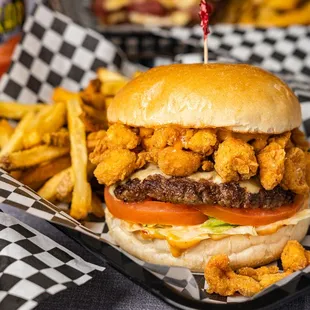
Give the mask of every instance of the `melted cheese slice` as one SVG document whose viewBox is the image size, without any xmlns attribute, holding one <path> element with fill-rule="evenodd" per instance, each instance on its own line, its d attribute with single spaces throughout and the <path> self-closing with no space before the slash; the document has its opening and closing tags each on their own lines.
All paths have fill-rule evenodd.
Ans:
<svg viewBox="0 0 310 310">
<path fill-rule="evenodd" d="M 137 171 L 131 175 L 130 179 L 138 178 L 141 182 L 149 176 L 158 174 L 166 178 L 172 177 L 163 173 L 155 164 L 150 164 L 145 168 Z M 197 172 L 187 177 L 189 179 L 194 180 L 192 181 L 207 180 L 219 184 L 224 183 L 222 179 L 214 170 L 210 172 Z M 246 189 L 250 193 L 254 194 L 259 192 L 262 187 L 260 183 L 256 177 L 254 177 L 249 180 L 239 182 L 240 186 Z"/>
</svg>

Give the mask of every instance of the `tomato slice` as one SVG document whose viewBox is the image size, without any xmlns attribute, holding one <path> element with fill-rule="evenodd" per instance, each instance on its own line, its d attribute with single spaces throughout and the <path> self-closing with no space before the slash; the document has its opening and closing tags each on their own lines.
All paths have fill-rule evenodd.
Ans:
<svg viewBox="0 0 310 310">
<path fill-rule="evenodd" d="M 224 207 L 217 205 L 195 205 L 195 209 L 196 208 L 203 213 L 211 217 L 214 217 L 218 219 L 231 224 L 257 226 L 270 224 L 277 221 L 286 219 L 292 216 L 299 211 L 303 204 L 304 200 L 304 196 L 297 196 L 293 204 L 282 206 L 271 210 L 269 209 L 240 209 Z"/>
<path fill-rule="evenodd" d="M 208 217 L 196 209 L 191 206 L 187 205 L 168 203 L 156 201 L 147 201 L 136 203 L 126 203 L 113 197 L 109 192 L 108 186 L 107 188 L 106 186 L 104 194 L 107 206 L 112 215 L 120 219 L 131 222 L 145 224 L 158 224 L 175 225 L 186 226 L 202 224 L 208 219 Z"/>
</svg>

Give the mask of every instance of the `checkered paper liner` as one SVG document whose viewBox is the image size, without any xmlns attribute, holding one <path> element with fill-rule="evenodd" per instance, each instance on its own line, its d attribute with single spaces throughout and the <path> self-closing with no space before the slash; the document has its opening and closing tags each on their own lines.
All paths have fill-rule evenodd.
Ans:
<svg viewBox="0 0 310 310">
<path fill-rule="evenodd" d="M 203 274 L 193 273 L 188 269 L 180 267 L 173 267 L 151 264 L 140 260 L 117 247 L 109 235 L 107 226 L 105 222 L 97 222 L 93 223 L 89 222 L 81 223 L 75 220 L 52 204 L 39 196 L 35 192 L 6 173 L 4 170 L 0 169 L 0 182 L 1 186 L 0 197 L 0 203 L 7 204 L 20 209 L 27 213 L 44 219 L 53 223 L 70 229 L 93 238 L 97 241 L 101 241 L 108 244 L 129 259 L 138 265 L 144 268 L 161 280 L 168 286 L 179 293 L 187 297 L 209 303 L 230 303 L 243 302 L 258 298 L 284 284 L 296 277 L 310 272 L 310 267 L 297 272 L 272 286 L 252 298 L 247 298 L 238 296 L 228 297 L 219 296 L 215 294 L 210 295 L 206 293 L 207 286 Z M 306 249 L 310 249 L 310 229 L 302 244 Z M 281 270 L 282 267 L 280 261 L 273 263 L 278 265 Z"/>
<path fill-rule="evenodd" d="M 142 69 L 129 62 L 122 51 L 118 50 L 113 44 L 95 32 L 81 27 L 59 13 L 53 12 L 44 5 L 38 5 L 25 24 L 23 39 L 14 52 L 13 61 L 9 71 L 0 82 L 0 100 L 14 100 L 26 103 L 50 100 L 53 88 L 60 85 L 74 91 L 86 86 L 89 80 L 95 76 L 95 71 L 98 67 L 103 66 L 130 76 L 133 71 Z M 198 301 L 215 304 L 219 303 L 230 304 L 252 300 L 248 298 L 238 297 L 220 297 L 216 295 L 209 295 L 205 293 L 206 284 L 202 274 L 194 274 L 185 268 L 162 266 L 150 264 L 133 257 L 117 247 L 109 236 L 105 222 L 88 222 L 80 223 L 47 201 L 43 199 L 30 189 L 14 179 L 5 172 L 0 171 L 0 202 L 16 207 L 26 212 L 67 228 L 72 232 L 78 233 L 81 239 L 88 237 L 91 241 L 89 245 L 106 245 L 124 260 L 120 268 L 126 269 L 127 264 L 132 264 L 141 270 L 147 270 L 168 287 L 176 291 L 179 295 Z M 310 116 L 309 77 L 304 68 L 308 68 L 310 54 L 308 41 L 309 35 L 309 28 L 295 28 L 287 28 L 288 34 L 283 36 L 292 36 L 291 32 L 295 32 L 297 44 L 302 51 L 306 51 L 302 66 L 297 72 L 294 65 L 291 70 L 278 69 L 273 71 L 280 75 L 294 88 L 302 103 L 305 130 L 310 135 L 310 120 Z M 238 44 L 232 43 L 225 34 L 229 32 L 234 38 L 239 37 L 246 42 L 263 37 L 272 35 L 268 31 L 246 28 L 242 31 L 238 28 L 225 28 L 215 26 L 209 40 L 209 46 L 217 46 L 212 41 L 212 37 L 221 42 L 218 48 L 211 49 L 210 55 L 213 60 L 233 62 L 242 61 L 255 62 L 254 58 L 239 59 L 230 54 L 231 50 L 238 48 Z M 195 36 L 198 41 L 198 32 L 193 34 L 182 33 L 177 29 L 172 30 L 153 30 L 167 40 L 171 37 L 175 40 L 182 40 L 188 44 L 194 44 Z M 274 285 L 253 298 L 257 299 L 278 287 L 282 287 L 289 280 L 303 274 L 307 275 L 308 269 L 292 275 Z M 275 69 L 267 66 L 274 57 L 274 53 L 267 55 L 259 52 L 259 47 L 257 52 L 263 59 L 260 64 L 267 69 Z M 197 57 L 193 55 L 180 55 L 174 59 L 178 62 L 190 62 L 191 57 Z M 304 246 L 310 246 L 310 238 L 308 235 L 304 241 Z M 233 46 L 230 51 L 222 52 L 228 46 L 231 42 Z M 160 63 L 163 59 L 155 58 L 154 63 Z M 290 57 L 292 51 L 290 48 L 286 57 Z M 144 285 L 148 287 L 148 282 L 144 280 Z M 137 276 L 131 272 L 130 277 Z M 304 46 L 301 42 L 306 42 Z"/>
<path fill-rule="evenodd" d="M 104 268 L 86 262 L 78 256 L 55 242 L 34 229 L 7 214 L 0 212 L 0 309 L 32 309 L 37 306 L 39 302 L 67 288 L 84 284 L 89 280 L 99 271 L 103 271 Z"/>
</svg>

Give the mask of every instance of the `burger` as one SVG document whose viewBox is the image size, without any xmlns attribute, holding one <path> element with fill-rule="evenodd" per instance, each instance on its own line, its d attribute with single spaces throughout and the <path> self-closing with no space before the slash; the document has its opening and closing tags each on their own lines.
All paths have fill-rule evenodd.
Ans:
<svg viewBox="0 0 310 310">
<path fill-rule="evenodd" d="M 110 126 L 107 131 L 98 132 L 96 145 L 89 158 L 96 166 L 94 173 L 100 184 L 105 184 L 106 220 L 111 235 L 119 246 L 129 253 L 150 263 L 186 267 L 194 271 L 202 272 L 210 256 L 227 253 L 233 268 L 264 265 L 278 258 L 288 240 L 302 240 L 307 233 L 309 222 L 308 198 L 310 181 L 308 144 L 303 134 L 298 128 L 301 124 L 301 109 L 297 98 L 284 82 L 277 77 L 257 67 L 243 64 L 177 64 L 154 68 L 140 75 L 125 86 L 116 96 L 108 108 L 107 115 Z"/>
</svg>

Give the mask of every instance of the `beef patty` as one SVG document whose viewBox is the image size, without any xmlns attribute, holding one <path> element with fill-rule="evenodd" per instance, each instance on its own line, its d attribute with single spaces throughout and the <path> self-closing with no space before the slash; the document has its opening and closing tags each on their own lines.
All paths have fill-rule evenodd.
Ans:
<svg viewBox="0 0 310 310">
<path fill-rule="evenodd" d="M 159 201 L 186 204 L 218 204 L 222 206 L 237 208 L 260 208 L 269 209 L 292 203 L 295 196 L 293 192 L 285 190 L 279 186 L 269 191 L 262 189 L 257 193 L 252 193 L 248 192 L 236 182 L 224 183 L 219 184 L 206 180 L 195 181 L 185 177 L 174 177 L 166 178 L 160 174 L 155 174 L 148 177 L 142 181 L 136 178 L 125 182 L 117 186 L 114 191 L 116 198 L 126 202 L 136 202 L 143 201 L 150 198 Z"/>
</svg>

